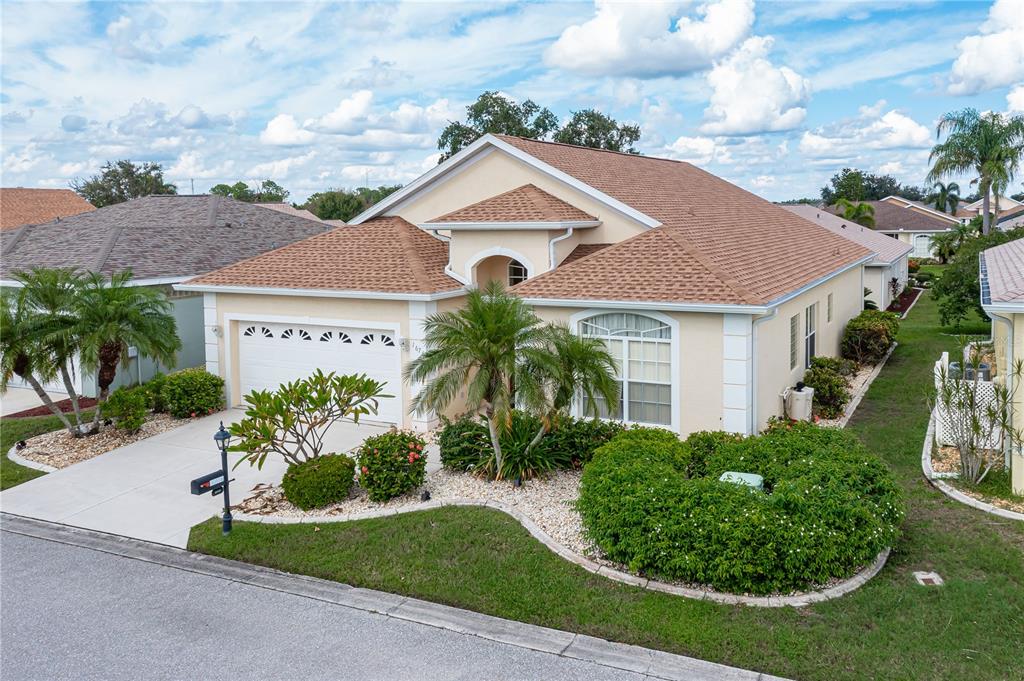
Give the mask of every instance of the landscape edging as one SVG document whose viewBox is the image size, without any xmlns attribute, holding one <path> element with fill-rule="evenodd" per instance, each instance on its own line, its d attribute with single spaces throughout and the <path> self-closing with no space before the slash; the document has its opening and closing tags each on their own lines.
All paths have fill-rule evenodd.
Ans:
<svg viewBox="0 0 1024 681">
<path fill-rule="evenodd" d="M 17 454 L 16 446 L 12 446 L 8 451 L 7 456 L 10 461 L 19 465 L 46 473 L 57 472 L 58 468 L 27 459 Z"/>
<path fill-rule="evenodd" d="M 982 501 L 973 498 L 961 492 L 938 477 L 931 465 L 931 457 L 935 435 L 936 414 L 934 409 L 930 416 L 923 447 L 921 461 L 923 475 L 931 485 L 949 497 L 958 502 L 990 514 L 1013 520 L 1024 521 L 1024 514 L 1000 508 Z"/>
<path fill-rule="evenodd" d="M 578 554 L 557 542 L 526 516 L 514 508 L 493 500 L 452 499 L 428 501 L 417 506 L 375 510 L 353 515 L 341 520 L 331 516 L 308 516 L 294 517 L 237 513 L 231 514 L 235 520 L 273 524 L 333 523 L 384 517 L 451 506 L 469 506 L 494 508 L 513 517 L 535 538 L 556 554 L 590 572 L 621 583 L 697 600 L 706 600 L 723 604 L 763 607 L 800 607 L 837 598 L 857 589 L 877 574 L 885 564 L 891 550 L 887 548 L 878 554 L 872 563 L 844 581 L 823 590 L 784 596 L 748 596 L 691 588 L 638 576 L 603 565 Z"/>
</svg>

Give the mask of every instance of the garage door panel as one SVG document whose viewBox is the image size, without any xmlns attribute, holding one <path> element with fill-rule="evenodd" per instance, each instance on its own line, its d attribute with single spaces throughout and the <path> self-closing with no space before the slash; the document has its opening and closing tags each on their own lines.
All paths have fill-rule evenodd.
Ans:
<svg viewBox="0 0 1024 681">
<path fill-rule="evenodd" d="M 307 377 L 319 369 L 340 374 L 365 374 L 385 384 L 384 392 L 395 397 L 382 400 L 376 420 L 401 423 L 400 397 L 402 386 L 399 349 L 396 336 L 393 332 L 353 327 L 335 327 L 299 324 L 239 322 L 239 352 L 240 384 L 243 396 L 254 390 L 275 390 L 280 384 Z"/>
</svg>

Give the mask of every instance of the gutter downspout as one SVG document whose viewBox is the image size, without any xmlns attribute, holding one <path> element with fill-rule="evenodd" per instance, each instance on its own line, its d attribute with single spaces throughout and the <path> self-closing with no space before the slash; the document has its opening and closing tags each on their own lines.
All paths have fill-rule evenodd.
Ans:
<svg viewBox="0 0 1024 681">
<path fill-rule="evenodd" d="M 445 266 L 444 271 L 445 274 L 466 286 L 470 286 L 471 284 L 467 279 L 453 270 L 449 261 Z M 451 237 L 440 234 L 438 230 L 430 230 L 431 234 L 436 238 L 446 243 L 451 243 Z"/>
<path fill-rule="evenodd" d="M 574 232 L 574 228 L 570 226 L 563 235 L 553 238 L 549 242 L 549 266 L 550 270 L 554 270 L 557 264 L 556 259 L 555 244 L 572 236 Z"/>
<path fill-rule="evenodd" d="M 994 321 L 1001 321 L 1007 325 L 1007 349 L 1006 353 L 1007 361 L 1006 387 L 1008 392 L 1012 395 L 1013 391 L 1014 343 L 1014 324 L 1013 319 L 1007 316 L 986 310 L 986 312 Z M 1004 466 L 1007 471 L 1011 470 L 1012 442 L 1004 442 Z M 1014 409 L 1011 407 L 1009 415 L 1011 428 L 1013 424 Z"/>
<path fill-rule="evenodd" d="M 751 378 L 750 382 L 752 401 L 751 399 L 750 420 L 748 427 L 748 435 L 755 435 L 758 422 L 757 411 L 757 379 L 758 373 L 757 330 L 758 326 L 764 322 L 774 319 L 778 316 L 779 311 L 779 307 L 774 307 L 770 313 L 761 316 L 753 320 L 751 332 Z"/>
</svg>

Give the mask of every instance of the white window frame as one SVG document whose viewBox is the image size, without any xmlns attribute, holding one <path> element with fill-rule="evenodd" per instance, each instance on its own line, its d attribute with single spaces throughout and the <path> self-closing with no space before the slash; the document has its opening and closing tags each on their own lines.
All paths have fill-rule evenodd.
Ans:
<svg viewBox="0 0 1024 681">
<path fill-rule="evenodd" d="M 805 358 L 804 365 L 806 369 L 810 368 L 812 359 L 816 356 L 817 344 L 817 302 L 815 302 L 805 308 L 804 313 L 805 322 L 804 337 L 804 352 Z"/>
<path fill-rule="evenodd" d="M 799 326 L 800 314 L 795 314 L 790 319 L 790 346 L 789 350 L 790 354 L 789 362 L 791 371 L 797 368 L 799 361 Z"/>
<path fill-rule="evenodd" d="M 623 406 L 623 422 L 666 428 L 678 433 L 680 429 L 681 400 L 679 358 L 679 324 L 677 320 L 661 312 L 646 310 L 589 309 L 570 315 L 569 323 L 574 332 L 581 335 L 581 322 L 602 314 L 626 313 L 648 318 L 661 322 L 669 328 L 670 339 L 645 339 L 637 337 L 587 335 L 588 338 L 609 339 L 624 341 L 622 359 L 622 375 L 616 378 L 622 383 L 624 392 L 621 397 Z M 629 342 L 660 342 L 670 346 L 670 412 L 671 422 L 667 424 L 651 423 L 628 420 L 628 343 Z M 574 413 L 577 417 L 584 416 L 582 405 L 578 403 L 574 405 Z M 657 381 L 645 381 L 640 382 L 665 385 Z"/>
<path fill-rule="evenodd" d="M 834 317 L 834 294 L 830 292 L 827 296 L 827 323 L 832 324 Z"/>
<path fill-rule="evenodd" d="M 507 267 L 507 285 L 510 287 L 527 280 L 529 277 L 529 270 L 522 263 L 511 257 Z"/>
</svg>

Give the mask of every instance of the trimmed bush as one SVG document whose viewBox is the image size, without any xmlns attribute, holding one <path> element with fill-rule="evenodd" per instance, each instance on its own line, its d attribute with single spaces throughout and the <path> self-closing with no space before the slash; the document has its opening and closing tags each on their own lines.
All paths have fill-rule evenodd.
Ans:
<svg viewBox="0 0 1024 681">
<path fill-rule="evenodd" d="M 862 364 L 872 364 L 881 361 L 895 341 L 899 328 L 899 317 L 894 313 L 875 310 L 865 310 L 849 321 L 844 331 L 841 346 L 842 356 Z"/>
<path fill-rule="evenodd" d="M 469 415 L 462 415 L 454 421 L 441 417 L 442 426 L 437 435 L 436 441 L 439 446 L 441 463 L 444 468 L 461 472 L 472 472 L 490 455 L 491 446 L 487 427 L 480 418 Z"/>
<path fill-rule="evenodd" d="M 163 395 L 163 389 L 166 384 L 166 375 L 158 371 L 150 380 L 143 384 L 142 388 L 145 392 L 149 408 L 156 413 L 163 413 L 167 411 L 166 404 Z"/>
<path fill-rule="evenodd" d="M 426 457 L 424 450 L 426 443 L 420 436 L 407 431 L 393 430 L 383 434 L 367 438 L 359 448 L 357 459 L 360 472 L 359 483 L 367 492 L 371 501 L 383 502 L 411 491 L 422 485 L 425 477 Z"/>
<path fill-rule="evenodd" d="M 686 455 L 667 438 L 636 438 L 630 430 L 601 447 L 584 470 L 578 506 L 588 535 L 608 558 L 623 563 L 637 573 L 707 585 L 728 592 L 763 594 L 808 589 L 833 579 L 848 577 L 895 541 L 903 514 L 901 492 L 889 470 L 848 432 L 800 423 L 779 426 L 760 436 L 745 438 L 710 437 L 703 433 L 682 445 Z M 756 473 L 764 477 L 765 492 L 717 480 L 726 471 Z M 687 471 L 704 467 L 701 477 L 687 478 Z"/>
<path fill-rule="evenodd" d="M 224 379 L 201 368 L 191 368 L 179 371 L 166 376 L 161 393 L 167 411 L 176 418 L 184 418 L 202 416 L 213 413 L 224 407 Z"/>
<path fill-rule="evenodd" d="M 103 418 L 112 419 L 116 428 L 131 433 L 137 432 L 144 423 L 147 411 L 147 394 L 141 387 L 121 387 L 110 394 L 100 407 Z"/>
<path fill-rule="evenodd" d="M 824 358 L 814 358 L 810 369 L 806 371 L 803 381 L 806 385 L 814 389 L 813 403 L 818 415 L 828 419 L 833 419 L 841 416 L 851 397 L 847 378 L 834 368 L 837 362 L 817 361 Z"/>
<path fill-rule="evenodd" d="M 921 264 L 919 260 L 915 259 L 908 259 L 908 273 L 912 274 L 916 273 L 920 270 Z"/>
<path fill-rule="evenodd" d="M 579 467 L 590 461 L 596 449 L 624 430 L 625 426 L 620 422 L 586 418 L 578 419 L 570 417 L 561 417 L 537 446 L 548 452 L 551 458 L 563 462 L 567 460 L 570 466 Z"/>
<path fill-rule="evenodd" d="M 858 368 L 856 362 L 849 359 L 837 357 L 818 356 L 811 359 L 811 367 L 825 369 L 837 373 L 842 376 L 847 377 L 854 375 Z"/>
<path fill-rule="evenodd" d="M 344 501 L 348 496 L 354 481 L 355 461 L 350 457 L 340 454 L 328 454 L 290 465 L 282 479 L 282 486 L 286 499 L 304 511 Z"/>
</svg>

